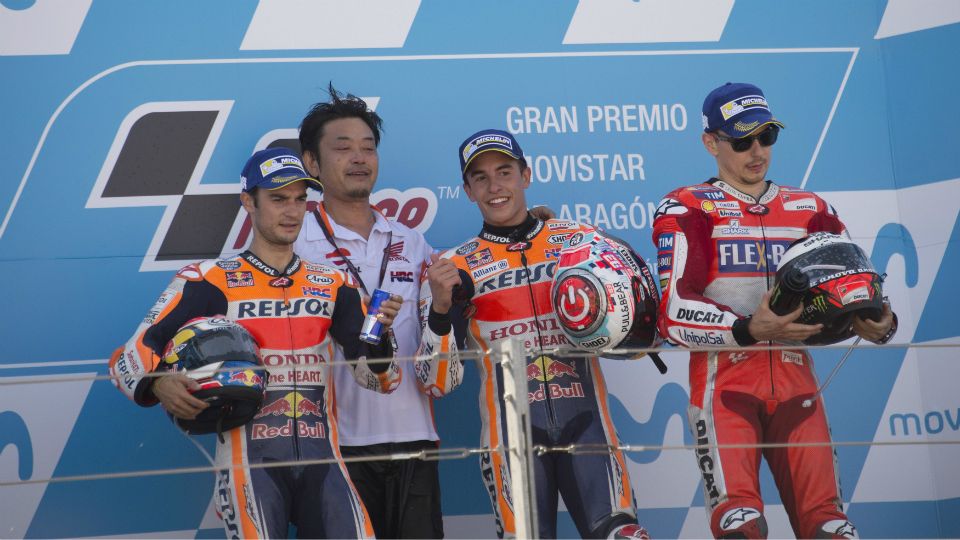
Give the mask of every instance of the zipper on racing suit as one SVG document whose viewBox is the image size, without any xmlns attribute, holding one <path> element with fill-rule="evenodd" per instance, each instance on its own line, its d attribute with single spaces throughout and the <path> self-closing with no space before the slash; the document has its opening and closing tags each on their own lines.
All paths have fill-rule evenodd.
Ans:
<svg viewBox="0 0 960 540">
<path fill-rule="evenodd" d="M 533 285 L 530 278 L 530 273 L 527 260 L 525 253 L 528 244 L 532 245 L 532 239 L 521 239 L 524 245 L 520 252 L 520 258 L 524 271 L 530 302 L 534 317 L 534 323 L 537 333 L 539 354 L 537 356 L 541 365 L 541 372 L 545 374 L 548 370 L 544 360 L 543 349 L 543 341 L 539 323 L 538 311 L 533 290 Z M 550 394 L 549 387 L 547 381 L 543 379 L 544 389 L 544 400 L 546 405 L 548 429 L 551 438 L 555 441 L 559 438 L 560 432 L 560 428 Z"/>
<path fill-rule="evenodd" d="M 771 390 L 771 399 L 776 400 L 776 390 L 774 376 L 773 372 L 774 368 L 774 349 L 768 349 L 768 366 Z M 767 242 L 765 225 L 763 215 L 757 215 L 760 222 L 761 237 L 763 244 L 764 258 L 767 254 L 770 247 Z M 770 266 L 772 263 L 772 253 L 770 253 L 771 261 L 764 261 L 766 291 L 771 288 L 771 275 Z M 768 345 L 772 346 L 774 341 L 767 341 Z M 768 403 L 766 408 L 770 409 L 771 405 Z"/>
<path fill-rule="evenodd" d="M 295 351 L 292 320 L 289 312 L 290 302 L 288 295 L 288 287 L 282 287 L 281 290 L 286 313 L 286 318 L 289 330 L 288 335 L 289 339 L 291 366 L 293 370 L 293 388 L 294 402 L 292 405 L 294 412 L 292 431 L 294 457 L 296 461 L 300 461 L 302 456 L 299 441 L 299 421 L 297 415 L 298 402 L 301 397 L 298 386 L 297 367 L 296 361 L 297 357 Z"/>
</svg>

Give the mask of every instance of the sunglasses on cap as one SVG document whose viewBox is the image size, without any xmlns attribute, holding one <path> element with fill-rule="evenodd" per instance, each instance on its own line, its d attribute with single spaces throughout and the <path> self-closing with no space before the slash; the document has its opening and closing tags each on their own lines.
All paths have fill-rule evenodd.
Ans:
<svg viewBox="0 0 960 540">
<path fill-rule="evenodd" d="M 740 138 L 736 138 L 713 133 L 718 140 L 729 142 L 733 151 L 738 153 L 746 151 L 752 147 L 754 140 L 757 140 L 761 146 L 766 147 L 773 145 L 777 140 L 780 129 L 779 126 L 771 125 L 757 135 L 747 136 Z"/>
</svg>

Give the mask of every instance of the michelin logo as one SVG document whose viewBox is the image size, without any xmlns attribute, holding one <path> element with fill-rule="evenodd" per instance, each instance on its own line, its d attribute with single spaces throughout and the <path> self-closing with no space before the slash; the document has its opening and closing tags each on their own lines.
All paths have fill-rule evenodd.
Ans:
<svg viewBox="0 0 960 540">
<path fill-rule="evenodd" d="M 761 96 L 753 95 L 736 99 L 721 106 L 721 112 L 725 121 L 746 110 L 752 108 L 759 108 L 768 109 L 767 101 Z"/>
<path fill-rule="evenodd" d="M 468 161 L 473 154 L 482 146 L 489 143 L 501 145 L 512 151 L 512 144 L 509 138 L 503 136 L 493 135 L 486 135 L 477 138 L 465 147 L 463 154 L 464 161 Z"/>
<path fill-rule="evenodd" d="M 292 166 L 294 167 L 303 168 L 300 160 L 294 156 L 290 155 L 283 155 L 266 161 L 260 164 L 261 175 L 266 176 L 274 172 L 283 168 Z"/>
</svg>

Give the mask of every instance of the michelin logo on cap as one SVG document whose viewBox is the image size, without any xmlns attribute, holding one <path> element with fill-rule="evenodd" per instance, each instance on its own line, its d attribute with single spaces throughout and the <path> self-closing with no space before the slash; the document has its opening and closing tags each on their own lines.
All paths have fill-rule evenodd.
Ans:
<svg viewBox="0 0 960 540">
<path fill-rule="evenodd" d="M 265 177 L 285 167 L 293 166 L 300 170 L 303 167 L 299 158 L 291 155 L 282 155 L 266 160 L 259 165 L 261 175 Z"/>
<path fill-rule="evenodd" d="M 732 100 L 721 106 L 720 110 L 724 120 L 725 121 L 750 108 L 760 108 L 769 110 L 768 104 L 763 96 L 753 95 L 748 95 Z"/>
<path fill-rule="evenodd" d="M 511 140 L 507 137 L 496 135 L 483 135 L 475 139 L 466 145 L 463 151 L 463 159 L 465 162 L 470 160 L 470 157 L 483 145 L 490 143 L 500 144 L 512 151 L 513 147 Z"/>
</svg>

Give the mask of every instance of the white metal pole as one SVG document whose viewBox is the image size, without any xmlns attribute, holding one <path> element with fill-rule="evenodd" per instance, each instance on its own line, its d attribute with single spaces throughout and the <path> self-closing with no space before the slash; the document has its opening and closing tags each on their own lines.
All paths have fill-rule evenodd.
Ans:
<svg viewBox="0 0 960 540">
<path fill-rule="evenodd" d="M 499 357 L 502 366 L 507 442 L 506 448 L 508 465 L 510 470 L 510 488 L 512 495 L 516 538 L 525 539 L 538 539 L 534 470 L 532 466 L 532 438 L 529 411 L 526 370 L 526 353 L 521 342 L 517 339 L 501 340 L 494 345 L 494 354 Z"/>
</svg>

